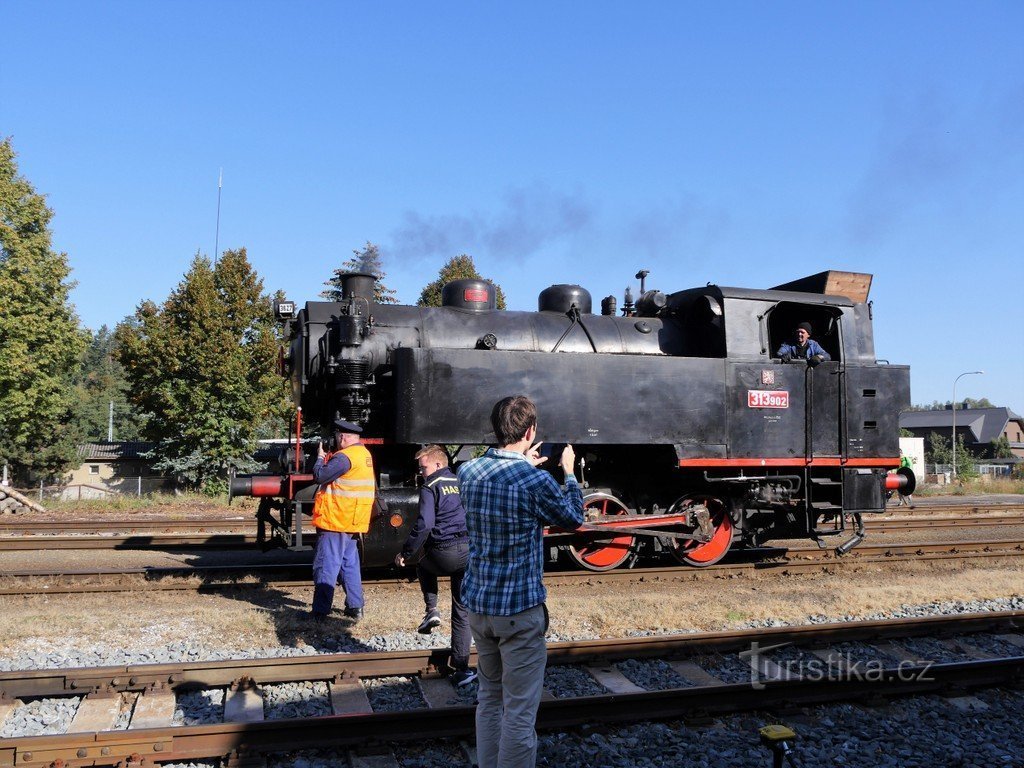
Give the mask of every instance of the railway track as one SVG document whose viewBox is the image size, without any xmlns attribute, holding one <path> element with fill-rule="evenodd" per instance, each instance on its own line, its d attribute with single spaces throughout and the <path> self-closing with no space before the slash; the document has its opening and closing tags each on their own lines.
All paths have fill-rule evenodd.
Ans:
<svg viewBox="0 0 1024 768">
<path fill-rule="evenodd" d="M 474 713 L 472 692 L 455 690 L 439 672 L 446 663 L 442 652 L 437 650 L 334 655 L 0 673 L 0 724 L 27 699 L 64 700 L 76 711 L 66 733 L 0 739 L 0 768 L 69 766 L 144 766 L 152 763 L 220 759 L 225 766 L 248 765 L 270 753 L 296 749 L 356 747 L 471 735 Z M 1003 687 L 1024 681 L 1024 611 L 845 623 L 551 644 L 538 728 L 563 729 L 585 724 L 702 717 L 751 710 L 770 712 L 803 704 L 857 700 L 955 690 L 958 695 L 980 688 Z M 307 710 L 322 715 L 280 718 L 279 686 L 297 682 L 312 683 L 320 700 L 307 702 Z M 204 724 L 174 724 L 175 709 L 198 690 L 223 704 L 207 709 Z M 381 684 L 406 685 L 416 704 L 401 711 L 379 711 L 375 694 Z M 570 686 L 585 693 L 570 693 L 564 681 L 581 678 Z"/>
<path fill-rule="evenodd" d="M 747 575 L 757 572 L 778 572 L 784 575 L 823 572 L 875 565 L 890 566 L 899 563 L 973 561 L 1024 556 L 1024 539 L 986 539 L 954 542 L 915 542 L 906 544 L 864 543 L 848 555 L 837 557 L 832 550 L 813 547 L 765 548 L 740 553 L 741 560 L 700 568 L 690 568 L 676 564 L 670 566 L 613 570 L 599 573 L 575 570 L 548 571 L 544 579 L 550 584 L 671 581 L 688 581 Z M 65 570 L 44 569 L 0 571 L 0 595 L 71 594 L 136 591 L 182 591 L 209 592 L 235 589 L 288 588 L 308 588 L 310 584 L 310 564 L 246 564 L 226 566 L 108 568 Z M 383 586 L 405 586 L 415 579 L 412 575 L 396 576 L 392 570 L 366 573 L 363 582 Z"/>
<path fill-rule="evenodd" d="M 190 520 L 86 521 L 37 521 L 25 520 L 0 522 L 0 551 L 112 549 L 128 550 L 241 549 L 256 547 L 254 521 L 249 518 L 226 519 L 207 518 Z M 903 516 L 887 519 L 869 518 L 865 521 L 868 532 L 881 534 L 917 530 L 1024 525 L 1024 508 L 1020 505 L 973 505 L 953 514 L 930 516 Z M 315 538 L 315 528 L 304 529 L 304 537 L 311 543 Z"/>
</svg>

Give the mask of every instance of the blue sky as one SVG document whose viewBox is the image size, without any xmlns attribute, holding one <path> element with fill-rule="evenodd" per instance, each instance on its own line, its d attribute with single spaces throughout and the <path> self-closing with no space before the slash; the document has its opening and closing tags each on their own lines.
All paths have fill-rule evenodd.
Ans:
<svg viewBox="0 0 1024 768">
<path fill-rule="evenodd" d="M 961 378 L 957 393 L 1024 410 L 1024 4 L 1018 2 L 700 3 L 478 3 L 38 2 L 7 0 L 0 58 L 0 135 L 12 136 L 22 172 L 50 201 L 56 247 L 67 252 L 78 282 L 73 298 L 85 326 L 114 325 L 144 299 L 164 300 L 196 254 L 214 251 L 218 170 L 224 170 L 220 249 L 244 246 L 267 287 L 300 302 L 315 298 L 331 272 L 368 239 L 382 245 L 389 284 L 409 303 L 449 257 L 465 252 L 505 289 L 511 309 L 535 309 L 537 293 L 552 282 L 580 282 L 598 299 L 621 292 L 641 266 L 651 271 L 650 284 L 668 292 L 707 283 L 763 288 L 830 268 L 872 273 L 877 355 L 912 367 L 913 401 L 949 400 L 957 373 L 984 368 L 986 375 Z"/>
</svg>

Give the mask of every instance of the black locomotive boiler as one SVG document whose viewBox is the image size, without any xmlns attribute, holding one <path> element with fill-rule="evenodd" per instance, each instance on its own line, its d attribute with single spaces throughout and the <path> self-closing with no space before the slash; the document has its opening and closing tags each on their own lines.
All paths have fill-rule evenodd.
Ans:
<svg viewBox="0 0 1024 768">
<path fill-rule="evenodd" d="M 830 537 L 850 534 L 836 549 L 845 553 L 863 538 L 862 514 L 885 510 L 886 489 L 914 482 L 912 476 L 886 476 L 898 463 L 898 413 L 909 405 L 909 367 L 876 360 L 868 293 L 871 275 L 829 271 L 767 290 L 705 286 L 667 294 L 644 287 L 644 270 L 636 304 L 628 293 L 620 312 L 610 296 L 593 315 L 590 294 L 578 285 L 554 285 L 540 292 L 537 312 L 497 311 L 493 284 L 463 279 L 444 286 L 442 308 L 378 304 L 373 301 L 374 276 L 356 273 L 344 277 L 341 302 L 309 302 L 298 312 L 286 301 L 276 307 L 290 334 L 281 369 L 291 380 L 298 416 L 295 444 L 276 473 L 235 477 L 232 493 L 262 497 L 258 515 L 261 540 L 302 546 L 302 517 L 310 513 L 315 487 L 308 472 L 312 456 L 299 439 L 305 427 L 326 432 L 337 417 L 361 423 L 377 469 L 380 505 L 362 542 L 365 566 L 391 562 L 416 516 L 413 454 L 422 444 L 440 443 L 453 449 L 492 443 L 488 416 L 494 403 L 509 394 L 527 394 L 538 404 L 538 435 L 550 446 L 573 444 L 585 490 L 587 524 L 579 532 L 548 530 L 550 557 L 566 557 L 586 569 L 603 570 L 630 565 L 640 552 L 665 553 L 696 567 L 718 562 L 732 547 L 756 545 L 770 538 L 811 537 L 824 547 Z M 833 359 L 811 368 L 805 361 L 787 364 L 772 355 L 804 320 Z"/>
</svg>

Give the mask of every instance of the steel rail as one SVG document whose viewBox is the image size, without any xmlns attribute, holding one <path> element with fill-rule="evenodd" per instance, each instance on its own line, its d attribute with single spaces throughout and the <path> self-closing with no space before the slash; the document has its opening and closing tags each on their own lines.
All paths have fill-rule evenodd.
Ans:
<svg viewBox="0 0 1024 768">
<path fill-rule="evenodd" d="M 133 535 L 142 532 L 162 534 L 199 533 L 247 533 L 253 526 L 253 518 L 199 518 L 191 520 L 174 519 L 37 521 L 33 520 L 0 521 L 0 536 L 46 537 L 69 533 L 109 537 L 116 533 Z M 943 527 L 958 527 L 964 525 L 1005 525 L 1024 524 L 1024 514 L 998 514 L 969 517 L 959 516 L 930 516 L 914 515 L 901 510 L 897 518 L 866 520 L 866 527 L 881 530 L 892 528 Z M 611 520 L 602 529 L 617 529 L 634 522 L 669 523 L 680 516 L 631 516 L 623 520 Z M 315 535 L 315 527 L 304 527 L 304 535 Z M 571 530 L 564 535 L 574 534 Z"/>
<path fill-rule="evenodd" d="M 274 751 L 468 735 L 472 732 L 474 707 L 456 707 L 231 724 L 156 728 L 0 739 L 0 768 L 50 766 L 61 760 L 70 768 L 146 761 L 163 762 L 229 756 L 229 763 Z M 837 671 L 826 679 L 759 680 L 760 685 L 738 684 L 703 685 L 663 691 L 605 695 L 542 701 L 537 726 L 545 730 L 588 723 L 667 719 L 875 696 L 1000 686 L 1024 679 L 1024 655 L 999 659 L 890 667 L 870 676 Z M 850 642 L 988 631 L 1019 630 L 1024 612 L 1010 612 L 790 627 L 557 644 L 549 646 L 548 664 L 750 649 L 754 642 L 765 645 Z M 244 673 L 259 682 L 323 678 L 339 667 L 322 667 L 327 657 L 316 660 L 306 658 L 100 668 L 0 674 L 0 688 L 9 698 L 18 688 L 18 681 L 33 677 L 32 695 L 111 690 L 142 690 L 148 685 L 163 684 L 173 688 L 226 685 Z M 426 652 L 345 655 L 344 674 L 416 675 Z M 390 656 L 391 666 L 381 661 Z"/>
<path fill-rule="evenodd" d="M 891 566 L 897 563 L 952 561 L 1018 557 L 1024 555 L 1024 541 L 1012 539 L 954 542 L 922 542 L 902 544 L 862 544 L 850 554 L 838 558 L 831 549 L 803 548 L 765 548 L 740 552 L 745 558 L 760 557 L 743 563 L 718 564 L 703 568 L 692 568 L 680 565 L 595 572 L 580 570 L 547 572 L 544 579 L 550 583 L 599 583 L 619 581 L 683 581 L 746 575 L 756 572 L 779 571 L 786 575 L 873 565 Z M 292 589 L 310 587 L 309 564 L 249 565 L 67 570 L 25 570 L 2 572 L 0 578 L 26 582 L 0 588 L 0 595 L 105 593 L 129 591 L 179 591 L 210 592 L 237 589 L 266 588 Z M 126 582 L 81 583 L 38 585 L 39 580 L 69 579 L 81 582 L 90 578 L 107 579 L 112 577 L 140 577 Z M 380 578 L 365 577 L 365 581 L 379 586 L 408 585 L 414 580 L 412 576 L 401 577 L 388 576 Z M 274 572 L 285 574 L 291 578 L 265 578 Z M 212 580 L 216 574 L 229 575 L 226 580 Z"/>
<path fill-rule="evenodd" d="M 474 732 L 475 706 L 460 706 L 441 709 L 424 708 L 400 712 L 323 716 L 315 718 L 265 721 L 241 724 L 221 724 L 0 739 L 0 768 L 29 768 L 53 766 L 59 762 L 70 768 L 151 762 L 184 762 L 221 757 L 228 766 L 249 762 L 265 754 L 300 749 L 327 748 L 469 736 Z M 886 668 L 876 675 L 860 676 L 838 672 L 829 680 L 790 679 L 764 682 L 760 690 L 744 683 L 702 686 L 639 693 L 612 694 L 541 701 L 536 726 L 544 731 L 588 724 L 667 720 L 768 708 L 944 691 L 954 687 L 965 690 L 1004 686 L 1024 675 L 1024 656 L 1001 659 L 935 664 L 914 674 L 906 668 Z"/>
<path fill-rule="evenodd" d="M 91 520 L 76 519 L 68 520 L 35 520 L 27 516 L 22 519 L 0 521 L 0 534 L 7 535 L 18 533 L 25 536 L 36 535 L 46 535 L 76 531 L 85 533 L 102 534 L 113 532 L 200 532 L 208 530 L 223 532 L 249 531 L 256 520 L 251 516 L 184 518 L 99 519 Z"/>
<path fill-rule="evenodd" d="M 254 517 L 223 518 L 111 520 L 36 520 L 29 518 L 0 522 L 0 548 L 9 550 L 38 548 L 38 541 L 45 541 L 51 549 L 132 547 L 145 549 L 161 546 L 233 546 L 255 542 L 255 536 L 248 533 L 254 528 Z M 974 523 L 980 525 L 1009 525 L 1024 524 L 1024 504 L 935 506 L 928 509 L 951 514 L 930 517 L 901 509 L 897 519 L 869 519 L 865 522 L 869 530 L 910 529 L 929 527 L 958 527 Z M 601 527 L 587 530 L 593 534 L 638 522 L 648 523 L 645 529 L 657 524 L 669 525 L 680 517 L 667 515 L 640 515 L 603 523 Z M 310 526 L 303 528 L 304 536 L 315 537 L 315 529 Z M 1002 515 L 981 515 L 982 512 L 1017 513 Z M 575 534 L 570 531 L 552 535 L 570 536 Z M 970 515 L 962 522 L 958 522 L 963 515 Z M 104 542 L 99 546 L 93 539 Z"/>
<path fill-rule="evenodd" d="M 865 521 L 865 527 L 869 532 L 889 533 L 908 530 L 947 529 L 1024 525 L 1024 513 L 1015 515 L 990 515 L 971 517 L 945 517 L 934 516 L 904 517 Z"/>
<path fill-rule="evenodd" d="M 227 686 L 245 676 L 260 684 L 358 677 L 416 676 L 433 674 L 447 653 L 447 649 L 416 649 L 403 651 L 327 654 L 289 657 L 245 658 L 200 662 L 25 670 L 0 672 L 0 690 L 5 698 L 81 695 L 91 691 L 118 692 L 141 692 L 158 685 L 177 690 Z M 639 658 L 720 653 L 749 649 L 755 641 L 763 646 L 783 644 L 798 645 L 866 641 L 1024 629 L 1024 611 L 1012 610 L 966 614 L 817 624 L 548 643 L 548 665 L 556 665 Z"/>
</svg>

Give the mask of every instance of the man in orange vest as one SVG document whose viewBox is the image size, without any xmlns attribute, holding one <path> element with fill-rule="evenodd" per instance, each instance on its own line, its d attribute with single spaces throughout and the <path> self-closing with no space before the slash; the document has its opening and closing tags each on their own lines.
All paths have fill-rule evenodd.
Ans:
<svg viewBox="0 0 1024 768">
<path fill-rule="evenodd" d="M 360 441 L 361 426 L 338 418 L 335 422 L 337 452 L 326 453 L 321 442 L 313 472 L 314 479 L 319 485 L 314 501 L 313 523 L 317 530 L 317 545 L 313 566 L 314 588 L 312 615 L 315 619 L 322 619 L 330 613 L 339 576 L 346 596 L 344 615 L 356 621 L 362 618 L 364 602 L 356 534 L 368 532 L 375 492 L 374 469 L 370 453 Z"/>
</svg>

